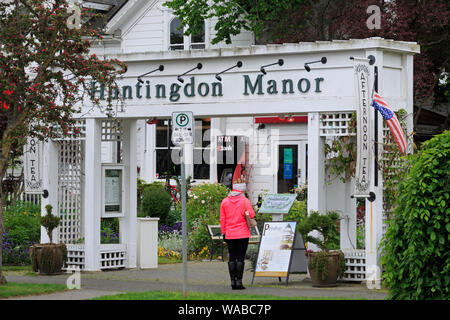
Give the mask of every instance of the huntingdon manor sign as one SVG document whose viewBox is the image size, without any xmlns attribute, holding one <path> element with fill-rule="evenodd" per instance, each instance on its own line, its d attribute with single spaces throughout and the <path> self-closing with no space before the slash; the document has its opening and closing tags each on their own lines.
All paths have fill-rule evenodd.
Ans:
<svg viewBox="0 0 450 320">
<path fill-rule="evenodd" d="M 98 86 L 93 80 L 91 83 L 91 95 L 101 100 L 105 100 L 107 94 L 112 95 L 112 99 L 117 99 L 120 97 L 123 99 L 150 99 L 154 98 L 159 99 L 168 99 L 172 102 L 177 102 L 183 95 L 188 98 L 198 96 L 205 97 L 209 96 L 214 97 L 220 97 L 224 95 L 222 84 L 221 82 L 214 82 L 210 83 L 204 82 L 196 82 L 195 77 L 192 76 L 188 82 L 183 86 L 175 82 L 168 85 L 159 83 L 154 85 L 148 80 L 143 84 L 137 81 L 134 86 L 129 85 L 125 85 L 106 92 L 104 86 Z M 319 94 L 321 91 L 321 85 L 324 80 L 324 77 L 318 77 L 311 80 L 307 78 L 301 78 L 297 80 L 288 79 L 278 80 L 264 80 L 263 75 L 259 75 L 253 80 L 247 75 L 242 75 L 243 95 L 247 96 L 252 95 L 262 95 L 267 94 L 271 95 L 284 94 L 284 95 L 298 93 L 303 94 L 312 91 Z"/>
</svg>

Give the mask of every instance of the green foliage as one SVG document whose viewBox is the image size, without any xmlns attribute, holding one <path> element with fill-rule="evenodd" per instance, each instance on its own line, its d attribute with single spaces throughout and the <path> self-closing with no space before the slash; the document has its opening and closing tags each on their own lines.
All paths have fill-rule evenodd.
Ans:
<svg viewBox="0 0 450 320">
<path fill-rule="evenodd" d="M 8 235 L 8 240 L 16 246 L 20 246 L 22 245 L 29 246 L 29 245 L 40 241 L 40 212 L 41 210 L 40 205 L 36 205 L 26 202 L 17 202 L 15 205 L 7 207 L 4 213 L 4 223 L 5 231 Z"/>
<path fill-rule="evenodd" d="M 389 287 L 390 299 L 449 299 L 450 277 L 450 252 L 449 248 L 450 220 L 450 209 L 448 205 L 450 198 L 449 186 L 450 182 L 450 131 L 446 131 L 424 143 L 421 150 L 416 154 L 409 157 L 408 161 L 410 169 L 404 180 L 400 183 L 398 196 L 394 213 L 381 244 L 383 248 L 381 261 L 385 268 L 383 275 L 384 280 Z"/>
<path fill-rule="evenodd" d="M 47 214 L 48 215 L 41 217 L 41 224 L 46 230 L 46 231 L 51 243 L 53 242 L 52 233 L 52 232 L 59 224 L 61 220 L 61 218 L 56 216 L 52 214 L 52 206 L 50 205 L 46 205 L 45 210 L 46 208 Z"/>
<path fill-rule="evenodd" d="M 219 225 L 220 211 L 220 206 L 223 199 L 228 195 L 229 191 L 225 186 L 218 183 L 208 184 L 207 182 L 193 187 L 191 195 L 187 203 L 186 209 L 186 213 L 188 225 L 189 237 L 189 244 L 190 250 L 194 253 L 199 253 L 206 247 L 211 247 L 211 243 L 209 233 L 207 229 L 207 224 Z M 214 247 L 213 250 L 218 249 Z"/>
<path fill-rule="evenodd" d="M 357 148 L 356 135 L 351 136 L 339 136 L 334 138 L 331 142 L 331 144 L 325 144 L 324 149 L 326 161 L 325 167 L 330 181 L 337 177 L 344 183 L 354 176 L 356 167 Z M 356 132 L 356 113 L 353 113 L 350 121 L 349 122 L 349 132 Z"/>
<path fill-rule="evenodd" d="M 188 238 L 189 236 L 188 243 L 189 251 L 191 255 L 197 254 L 202 251 L 206 247 L 211 249 L 212 244 L 207 226 L 208 223 L 200 218 L 196 218 L 191 224 L 191 228 L 189 231 Z M 215 243 L 213 249 L 215 250 L 217 249 L 216 245 Z"/>
<path fill-rule="evenodd" d="M 306 218 L 307 214 L 307 207 L 306 202 L 302 201 L 299 201 L 295 200 L 288 214 L 284 215 L 284 221 L 296 221 L 300 223 L 301 222 Z"/>
<path fill-rule="evenodd" d="M 203 219 L 208 224 L 217 224 L 219 221 L 220 209 L 221 201 L 229 195 L 229 190 L 225 186 L 218 183 L 203 183 L 192 188 L 191 195 L 187 203 L 186 210 L 186 214 L 188 222 L 188 225 L 190 227 L 189 223 L 199 218 Z"/>
<path fill-rule="evenodd" d="M 306 0 L 268 0 L 264 1 L 242 0 L 213 0 L 215 1 L 199 0 L 190 1 L 184 0 L 169 0 L 164 3 L 164 5 L 174 10 L 175 15 L 179 17 L 182 25 L 188 27 L 184 34 L 196 34 L 201 31 L 200 27 L 205 19 L 213 18 L 217 19 L 215 30 L 215 36 L 211 44 L 215 44 L 224 40 L 227 44 L 231 43 L 231 36 L 239 34 L 243 30 L 250 30 L 254 32 L 259 36 L 270 36 L 282 32 L 282 27 L 286 27 L 288 23 L 288 13 L 300 8 L 302 4 L 306 3 Z"/>
<path fill-rule="evenodd" d="M 172 199 L 170 194 L 166 190 L 163 183 L 158 182 L 154 182 L 146 186 L 143 192 L 142 201 L 142 212 L 138 215 L 142 217 L 148 216 L 155 217 L 159 217 L 160 219 L 159 224 L 166 224 L 166 219 L 170 210 L 171 204 Z"/>
<path fill-rule="evenodd" d="M 337 225 L 340 218 L 338 212 L 330 211 L 325 214 L 320 214 L 316 211 L 311 211 L 309 215 L 302 221 L 297 224 L 297 231 L 303 236 L 304 242 L 310 242 L 316 244 L 321 250 L 326 251 L 330 250 L 335 242 L 334 238 L 337 233 Z M 315 230 L 320 233 L 321 237 L 317 237 L 309 235 L 310 232 Z"/>
<path fill-rule="evenodd" d="M 101 244 L 116 244 L 120 242 L 119 227 L 119 218 L 102 218 L 101 221 Z"/>
<path fill-rule="evenodd" d="M 402 156 L 392 134 L 389 132 L 385 142 L 382 146 L 383 150 L 383 161 L 380 162 L 380 168 L 383 178 L 383 185 L 384 189 L 383 196 L 383 207 L 387 219 L 390 219 L 395 208 L 395 204 L 400 192 L 399 183 L 400 181 L 404 180 L 405 176 L 409 170 L 410 165 L 407 161 L 407 158 Z M 397 113 L 397 117 L 402 127 L 406 127 L 405 119 L 407 116 L 406 110 L 400 109 Z M 410 135 L 406 137 L 407 139 L 407 145 L 412 145 L 414 148 L 413 135 Z"/>
</svg>

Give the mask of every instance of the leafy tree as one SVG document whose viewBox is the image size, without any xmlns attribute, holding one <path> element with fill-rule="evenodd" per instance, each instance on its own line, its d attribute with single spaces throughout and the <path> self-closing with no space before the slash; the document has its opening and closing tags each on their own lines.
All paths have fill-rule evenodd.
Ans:
<svg viewBox="0 0 450 320">
<path fill-rule="evenodd" d="M 201 24 L 204 19 L 213 18 L 218 19 L 215 27 L 216 33 L 212 43 L 224 41 L 230 44 L 232 35 L 236 35 L 243 30 L 250 30 L 254 32 L 259 43 L 278 43 L 374 37 L 376 36 L 403 41 L 417 41 L 421 46 L 421 53 L 414 58 L 414 90 L 416 99 L 425 100 L 448 101 L 448 69 L 450 53 L 449 32 L 450 3 L 446 0 L 429 0 L 425 1 L 397 0 L 388 1 L 380 0 L 253 0 L 169 0 L 164 4 L 172 9 L 186 28 L 186 34 L 194 34 L 200 31 Z M 378 5 L 381 10 L 381 29 L 369 29 L 366 23 L 371 14 L 366 12 L 369 5 Z M 443 80 L 439 81 L 440 76 Z"/>
<path fill-rule="evenodd" d="M 107 88 L 113 88 L 118 75 L 126 71 L 125 65 L 117 60 L 104 60 L 89 52 L 91 39 L 101 37 L 98 31 L 89 29 L 84 25 L 76 29 L 67 24 L 73 17 L 73 13 L 68 10 L 68 0 L 13 0 L 0 2 L 0 154 L 0 177 L 3 181 L 8 165 L 21 154 L 27 137 L 33 136 L 43 140 L 55 137 L 60 134 L 65 135 L 72 131 L 75 121 L 72 115 L 80 111 L 79 103 L 90 97 L 97 106 L 100 101 L 89 96 L 91 79 Z M 3 234 L 3 215 L 6 193 L 2 184 L 0 184 L 0 234 Z M 2 240 L 0 236 L 0 283 L 6 282 L 1 273 L 1 246 Z M 90 12 L 82 11 L 81 21 L 87 21 Z M 106 105 L 111 106 L 113 101 L 108 100 Z"/>
<path fill-rule="evenodd" d="M 449 299 L 450 277 L 450 254 L 449 245 L 450 223 L 450 209 L 447 205 L 450 201 L 450 131 L 446 131 L 425 142 L 421 150 L 409 159 L 411 167 L 404 180 L 400 182 L 399 193 L 393 219 L 389 220 L 389 225 L 382 243 L 383 248 L 381 262 L 385 266 L 384 279 L 389 287 L 390 299 Z"/>
</svg>

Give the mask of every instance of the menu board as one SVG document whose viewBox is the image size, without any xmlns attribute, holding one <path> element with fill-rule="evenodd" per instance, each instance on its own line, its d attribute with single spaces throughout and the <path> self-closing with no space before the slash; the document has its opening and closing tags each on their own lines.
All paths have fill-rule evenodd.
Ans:
<svg viewBox="0 0 450 320">
<path fill-rule="evenodd" d="M 293 203 L 296 198 L 296 194 L 268 194 L 264 199 L 263 203 L 257 213 L 270 213 L 268 214 L 274 213 L 285 214 L 289 213 L 289 211 Z"/>
<path fill-rule="evenodd" d="M 104 182 L 105 190 L 104 189 L 105 195 L 105 212 L 121 212 L 121 203 L 122 199 L 121 198 L 122 190 L 121 182 L 122 174 L 122 170 L 116 169 L 105 169 L 105 178 Z"/>
<path fill-rule="evenodd" d="M 288 276 L 292 253 L 294 246 L 296 226 L 297 222 L 264 222 L 261 238 L 254 276 L 267 277 L 286 277 Z"/>
</svg>

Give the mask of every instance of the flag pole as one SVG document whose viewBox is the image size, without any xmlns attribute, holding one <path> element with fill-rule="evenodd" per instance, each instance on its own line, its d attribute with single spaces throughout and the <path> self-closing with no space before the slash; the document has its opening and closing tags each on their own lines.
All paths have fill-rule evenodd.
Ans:
<svg viewBox="0 0 450 320">
<path fill-rule="evenodd" d="M 375 155 L 374 160 L 374 186 L 377 187 L 378 185 L 378 132 L 378 112 L 376 108 L 374 108 L 374 151 Z M 375 90 L 378 94 L 378 67 L 374 65 L 374 89 L 372 95 L 372 100 L 373 102 L 373 97 Z"/>
</svg>

